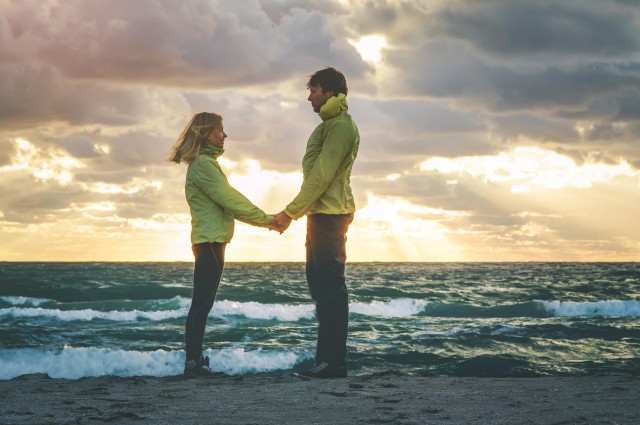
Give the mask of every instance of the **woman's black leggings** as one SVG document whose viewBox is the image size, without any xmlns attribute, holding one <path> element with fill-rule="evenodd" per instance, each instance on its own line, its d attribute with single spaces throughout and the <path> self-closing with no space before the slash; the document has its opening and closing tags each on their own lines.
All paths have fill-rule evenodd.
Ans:
<svg viewBox="0 0 640 425">
<path fill-rule="evenodd" d="M 192 248 L 195 258 L 193 297 L 186 323 L 185 338 L 186 361 L 198 360 L 202 354 L 202 343 L 208 315 L 213 305 L 223 272 L 226 243 L 219 243 L 215 242 L 194 244 Z"/>
</svg>

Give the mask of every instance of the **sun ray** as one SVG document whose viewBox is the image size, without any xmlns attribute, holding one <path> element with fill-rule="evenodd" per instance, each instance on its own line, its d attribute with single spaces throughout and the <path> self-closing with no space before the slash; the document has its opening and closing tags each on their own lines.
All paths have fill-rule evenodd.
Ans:
<svg viewBox="0 0 640 425">
<path fill-rule="evenodd" d="M 365 36 L 356 41 L 351 41 L 351 43 L 356 49 L 364 61 L 378 63 L 382 61 L 382 50 L 388 46 L 386 40 L 383 36 L 377 35 L 372 35 L 368 36 Z"/>
</svg>

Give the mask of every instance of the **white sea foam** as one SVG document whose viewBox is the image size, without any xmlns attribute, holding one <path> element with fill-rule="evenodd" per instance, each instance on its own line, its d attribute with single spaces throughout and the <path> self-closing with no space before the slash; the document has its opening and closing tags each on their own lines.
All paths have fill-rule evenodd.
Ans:
<svg viewBox="0 0 640 425">
<path fill-rule="evenodd" d="M 210 316 L 216 317 L 237 316 L 253 319 L 287 321 L 295 321 L 313 318 L 315 314 L 315 307 L 311 304 L 265 304 L 257 302 L 241 302 L 229 300 L 220 300 L 215 302 L 212 310 Z M 181 308 L 185 310 L 185 318 L 191 303 L 191 299 L 180 297 L 179 301 Z"/>
<path fill-rule="evenodd" d="M 310 319 L 314 317 L 315 313 L 315 307 L 310 304 L 300 304 L 296 305 L 280 304 L 264 304 L 257 302 L 239 302 L 223 300 L 215 303 L 211 314 L 214 316 L 224 316 L 237 315 L 253 319 L 257 319 L 287 321 L 297 321 L 303 319 Z"/>
<path fill-rule="evenodd" d="M 75 310 L 68 310 L 37 308 L 25 308 L 11 307 L 13 308 L 0 309 L 0 317 L 9 316 L 18 318 L 21 317 L 37 317 L 50 318 L 63 321 L 89 321 L 97 319 L 116 321 L 135 321 L 140 319 L 144 319 L 154 321 L 158 321 L 186 316 L 186 312 L 180 310 L 158 311 L 140 311 L 136 310 L 128 311 L 110 311 L 104 312 L 91 309 Z"/>
<path fill-rule="evenodd" d="M 635 317 L 640 316 L 640 301 L 630 300 L 623 301 L 615 300 L 606 300 L 608 301 L 586 302 L 573 302 L 551 301 L 538 301 L 546 311 L 554 316 L 566 317 L 583 316 L 594 316 Z"/>
<path fill-rule="evenodd" d="M 182 373 L 185 359 L 183 351 L 169 351 L 159 350 L 151 352 L 145 352 L 98 348 L 82 348 L 66 347 L 61 350 L 16 349 L 0 350 L 0 379 L 4 380 L 25 374 L 45 373 L 54 378 L 76 379 L 81 377 L 110 375 L 126 377 L 131 376 L 163 376 L 178 375 Z M 290 351 L 246 351 L 241 348 L 209 350 L 205 353 L 210 357 L 212 370 L 232 375 L 267 372 L 290 369 L 298 363 L 311 358 L 312 353 L 297 353 Z"/>
<path fill-rule="evenodd" d="M 1 300 L 7 303 L 15 306 L 24 305 L 29 305 L 37 307 L 46 302 L 49 302 L 53 300 L 42 298 L 35 298 L 20 296 L 2 296 L 0 299 Z"/>
<path fill-rule="evenodd" d="M 305 360 L 313 359 L 313 353 L 298 353 L 291 351 L 261 351 L 263 350 L 246 351 L 242 348 L 233 348 L 235 349 L 211 350 L 207 350 L 205 354 L 210 357 L 211 367 L 213 370 L 223 372 L 232 375 L 266 372 L 290 369 L 297 364 Z"/>
<path fill-rule="evenodd" d="M 168 284 L 164 284 L 161 286 L 168 288 L 190 288 L 193 286 L 190 284 L 172 283 L 166 283 Z"/>
<path fill-rule="evenodd" d="M 178 300 L 178 308 L 166 310 L 162 309 L 148 311 L 134 310 L 124 310 L 100 311 L 92 309 L 70 310 L 65 310 L 35 307 L 13 307 L 0 309 L 0 317 L 29 318 L 48 318 L 63 321 L 85 321 L 98 320 L 121 321 L 135 321 L 140 320 L 159 321 L 180 318 L 186 318 L 190 304 L 190 299 L 182 297 Z M 296 321 L 307 319 L 312 319 L 315 315 L 315 306 L 311 304 L 265 304 L 257 302 L 241 302 L 226 300 L 216 301 L 209 316 L 222 318 L 231 316 L 235 316 L 259 320 Z M 350 311 L 358 314 L 372 316 L 403 317 L 412 316 L 421 313 L 428 302 L 412 299 L 397 299 L 388 302 L 354 303 L 350 304 Z M 172 300 L 167 300 L 164 304 Z"/>
<path fill-rule="evenodd" d="M 32 317 L 49 318 L 64 321 L 89 321 L 93 320 L 130 321 L 144 320 L 159 321 L 187 317 L 190 301 L 185 303 L 181 301 L 179 309 L 167 310 L 141 311 L 137 310 L 121 311 L 99 311 L 91 309 L 69 310 L 23 307 L 15 307 L 0 309 L 0 317 L 8 316 L 17 318 L 26 317 Z M 223 300 L 215 303 L 209 316 L 216 317 L 239 316 L 251 319 L 289 321 L 313 318 L 315 311 L 314 306 L 310 304 L 293 305 L 281 304 L 263 304 L 256 302 L 239 302 Z"/>
<path fill-rule="evenodd" d="M 414 299 L 401 298 L 385 302 L 374 301 L 368 304 L 360 303 L 352 303 L 350 306 L 350 312 L 371 316 L 404 317 L 416 315 L 423 311 L 428 302 L 426 301 Z"/>
</svg>

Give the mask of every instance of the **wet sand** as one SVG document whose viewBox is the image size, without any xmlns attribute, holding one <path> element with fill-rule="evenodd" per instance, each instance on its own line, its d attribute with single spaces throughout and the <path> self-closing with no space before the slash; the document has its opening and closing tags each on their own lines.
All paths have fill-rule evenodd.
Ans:
<svg viewBox="0 0 640 425">
<path fill-rule="evenodd" d="M 26 375 L 7 381 L 0 381 L 0 424 L 98 424 L 102 423 L 143 424 L 387 424 L 640 424 L 640 377 L 622 376 L 511 378 L 407 377 L 389 373 L 332 380 L 308 380 L 286 374 L 187 379 L 179 377 L 102 377 L 74 380 L 52 379 L 45 375 Z"/>
</svg>

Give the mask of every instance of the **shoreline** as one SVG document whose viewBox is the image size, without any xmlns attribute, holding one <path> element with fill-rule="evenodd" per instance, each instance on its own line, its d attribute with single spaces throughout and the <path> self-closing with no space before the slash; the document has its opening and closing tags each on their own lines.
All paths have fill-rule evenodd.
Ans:
<svg viewBox="0 0 640 425">
<path fill-rule="evenodd" d="M 280 375 L 245 375 L 210 378 L 185 379 L 180 376 L 162 377 L 128 377 L 106 376 L 76 379 L 53 379 L 44 374 L 26 375 L 0 382 L 0 424 L 83 424 L 112 423 L 161 424 L 342 424 L 586 424 L 640 424 L 640 376 L 606 375 L 571 377 L 487 378 L 441 376 L 428 377 L 402 376 L 393 373 L 353 376 L 344 379 L 324 380 L 303 379 L 284 372 Z"/>
</svg>

